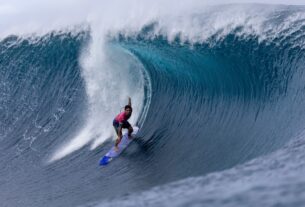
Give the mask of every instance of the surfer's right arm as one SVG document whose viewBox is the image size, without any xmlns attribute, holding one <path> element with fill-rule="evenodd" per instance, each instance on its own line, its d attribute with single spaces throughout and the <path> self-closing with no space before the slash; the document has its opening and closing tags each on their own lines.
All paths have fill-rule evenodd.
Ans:
<svg viewBox="0 0 305 207">
<path fill-rule="evenodd" d="M 132 98 L 128 97 L 128 104 L 131 108 L 131 99 Z"/>
</svg>

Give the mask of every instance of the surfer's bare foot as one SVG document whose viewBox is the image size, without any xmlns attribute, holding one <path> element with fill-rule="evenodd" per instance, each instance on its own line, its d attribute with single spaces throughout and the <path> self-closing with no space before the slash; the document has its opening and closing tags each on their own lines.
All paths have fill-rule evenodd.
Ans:
<svg viewBox="0 0 305 207">
<path fill-rule="evenodd" d="M 116 152 L 119 150 L 118 146 L 114 146 L 116 147 L 114 148 Z"/>
</svg>

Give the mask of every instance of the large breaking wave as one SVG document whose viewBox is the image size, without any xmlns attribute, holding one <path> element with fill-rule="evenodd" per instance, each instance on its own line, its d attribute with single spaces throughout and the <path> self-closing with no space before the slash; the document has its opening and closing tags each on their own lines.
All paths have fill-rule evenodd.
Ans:
<svg viewBox="0 0 305 207">
<path fill-rule="evenodd" d="M 253 197 L 261 198 L 259 191 L 251 190 L 258 184 L 250 180 L 257 180 L 267 197 L 267 205 L 276 205 L 271 196 L 283 196 L 282 190 L 289 184 L 300 194 L 298 202 L 305 200 L 300 186 L 303 181 L 296 173 L 290 172 L 289 166 L 304 172 L 303 162 L 296 163 L 294 159 L 304 157 L 303 147 L 304 138 L 299 135 L 303 132 L 305 119 L 304 72 L 305 11 L 303 6 L 228 5 L 213 7 L 175 18 L 165 17 L 154 19 L 139 28 L 126 28 L 101 34 L 92 28 L 76 32 L 51 32 L 42 36 L 22 37 L 14 35 L 2 39 L 0 45 L 0 103 L 1 173 L 1 201 L 4 206 L 77 206 L 98 205 L 103 200 L 102 206 L 167 205 L 181 206 L 202 204 L 225 205 L 250 205 Z M 114 131 L 110 122 L 127 100 L 127 96 L 131 96 L 135 112 L 130 122 L 141 126 L 139 137 L 124 154 L 106 168 L 100 169 L 97 161 L 111 146 Z M 223 195 L 200 198 L 202 192 L 208 194 L 220 190 Z M 286 173 L 299 182 L 286 182 L 284 174 Z M 177 198 L 185 193 L 188 197 L 171 202 L 173 198 Z M 129 194 L 140 191 L 141 199 Z M 276 174 L 278 178 L 267 179 L 270 173 Z M 235 186 L 238 177 L 243 184 Z M 238 190 L 231 192 L 226 185 Z M 286 202 L 292 204 L 294 198 Z M 272 185 L 279 182 L 277 188 Z"/>
</svg>

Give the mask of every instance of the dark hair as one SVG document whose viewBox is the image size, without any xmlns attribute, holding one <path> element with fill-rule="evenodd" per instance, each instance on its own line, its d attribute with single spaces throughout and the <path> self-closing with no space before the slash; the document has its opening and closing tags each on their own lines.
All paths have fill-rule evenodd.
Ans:
<svg viewBox="0 0 305 207">
<path fill-rule="evenodd" d="M 132 112 L 132 107 L 129 105 L 125 105 L 125 110 L 130 109 Z"/>
</svg>

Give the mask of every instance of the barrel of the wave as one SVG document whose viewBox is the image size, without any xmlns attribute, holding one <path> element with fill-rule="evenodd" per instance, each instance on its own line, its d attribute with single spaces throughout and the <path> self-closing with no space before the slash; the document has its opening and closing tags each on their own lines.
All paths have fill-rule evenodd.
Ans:
<svg viewBox="0 0 305 207">
<path fill-rule="evenodd" d="M 100 159 L 99 165 L 101 166 L 105 166 L 106 165 L 114 159 L 114 158 L 119 156 L 127 147 L 136 137 L 137 134 L 139 130 L 139 128 L 135 126 L 133 128 L 133 132 L 131 135 L 131 137 L 128 136 L 128 132 L 124 133 L 124 134 L 121 141 L 118 145 L 118 149 L 116 151 L 115 146 L 111 146 L 113 147 Z"/>
</svg>

